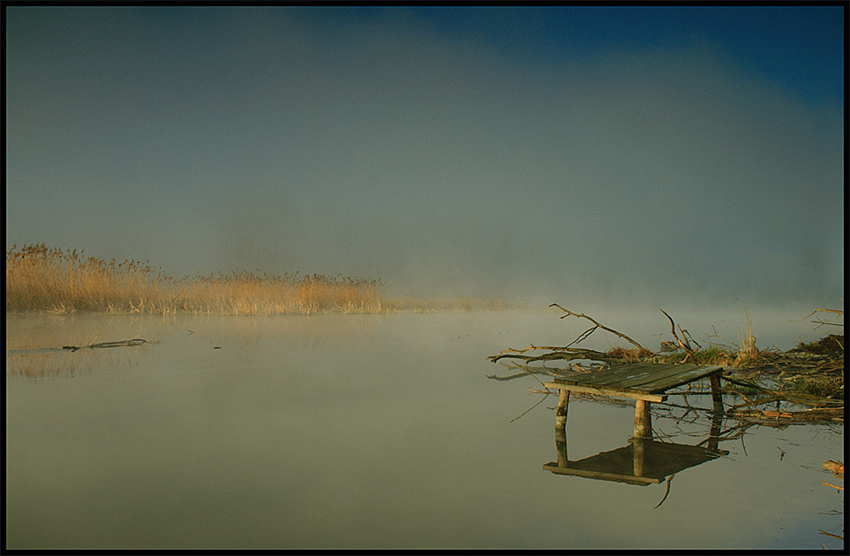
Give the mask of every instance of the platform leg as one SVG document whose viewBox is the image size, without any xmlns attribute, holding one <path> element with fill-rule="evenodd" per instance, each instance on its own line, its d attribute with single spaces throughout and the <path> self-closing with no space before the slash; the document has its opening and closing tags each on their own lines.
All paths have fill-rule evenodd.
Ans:
<svg viewBox="0 0 850 556">
<path fill-rule="evenodd" d="M 557 458 L 558 466 L 564 468 L 568 466 L 567 444 L 565 428 L 556 427 L 555 434 Z"/>
<path fill-rule="evenodd" d="M 645 443 L 648 441 L 643 438 L 637 437 L 631 441 L 633 452 L 633 473 L 635 477 L 642 477 L 644 473 L 645 461 Z"/>
<path fill-rule="evenodd" d="M 567 421 L 569 399 L 570 395 L 570 390 L 564 389 L 559 389 L 559 400 L 556 412 L 556 429 L 564 429 Z"/>
<path fill-rule="evenodd" d="M 721 429 L 722 427 L 723 413 L 715 411 L 712 416 L 712 418 L 707 447 L 708 450 L 714 452 L 718 452 Z"/>
<path fill-rule="evenodd" d="M 722 414 L 724 413 L 724 409 L 719 374 L 714 374 L 709 377 L 711 388 L 714 412 Z"/>
<path fill-rule="evenodd" d="M 647 438 L 651 437 L 651 425 L 650 402 L 646 400 L 642 400 L 638 399 L 636 403 L 634 438 Z"/>
</svg>

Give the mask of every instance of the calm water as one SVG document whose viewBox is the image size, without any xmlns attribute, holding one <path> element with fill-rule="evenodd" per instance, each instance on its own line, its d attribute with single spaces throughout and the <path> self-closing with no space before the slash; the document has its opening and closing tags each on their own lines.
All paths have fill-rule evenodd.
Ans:
<svg viewBox="0 0 850 556">
<path fill-rule="evenodd" d="M 63 317 L 7 316 L 7 348 L 53 348 L 143 337 L 159 344 L 72 352 L 52 349 L 6 353 L 6 540 L 8 548 L 570 548 L 843 548 L 844 542 L 821 534 L 819 530 L 843 535 L 843 495 L 820 482 L 844 483 L 821 469 L 825 459 L 844 459 L 843 426 L 750 427 L 741 438 L 720 442 L 727 455 L 678 472 L 669 483 L 640 486 L 549 473 L 542 465 L 556 460 L 553 395 L 512 423 L 542 397 L 527 390 L 541 385 L 529 376 L 507 382 L 488 379 L 486 374 L 511 375 L 511 371 L 484 359 L 508 347 L 568 343 L 587 326 L 558 320 L 558 312 L 506 312 L 244 318 Z M 569 458 L 575 460 L 629 445 L 635 409 L 627 405 L 572 401 L 567 428 Z M 684 421 L 665 417 L 670 411 L 656 404 L 653 427 L 668 442 L 696 444 L 709 433 L 708 417 Z M 817 337 L 809 325 L 782 320 L 772 329 L 761 324 L 761 347 Z M 666 322 L 601 321 L 655 347 Z M 584 346 L 605 348 L 609 339 L 594 335 Z"/>
</svg>

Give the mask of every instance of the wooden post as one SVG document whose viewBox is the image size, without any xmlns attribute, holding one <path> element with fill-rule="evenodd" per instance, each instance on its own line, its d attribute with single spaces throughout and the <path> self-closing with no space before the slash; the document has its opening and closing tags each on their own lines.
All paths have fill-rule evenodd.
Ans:
<svg viewBox="0 0 850 556">
<path fill-rule="evenodd" d="M 722 414 L 724 413 L 724 408 L 722 399 L 722 395 L 720 383 L 720 377 L 718 373 L 709 376 L 711 388 L 714 412 Z"/>
<path fill-rule="evenodd" d="M 644 473 L 645 455 L 645 443 L 648 441 L 640 437 L 636 437 L 631 441 L 633 453 L 633 473 L 635 477 L 642 477 Z"/>
<path fill-rule="evenodd" d="M 634 436 L 636 438 L 647 438 L 651 437 L 651 425 L 650 402 L 645 400 L 637 399 L 636 404 Z"/>
<path fill-rule="evenodd" d="M 568 466 L 567 444 L 566 437 L 565 428 L 556 427 L 555 434 L 557 457 L 557 462 L 559 467 L 564 468 Z"/>
<path fill-rule="evenodd" d="M 566 389 L 559 389 L 559 401 L 556 412 L 556 429 L 565 429 L 567 419 L 570 390 Z"/>
<path fill-rule="evenodd" d="M 644 473 L 645 455 L 645 443 L 650 440 L 652 435 L 651 426 L 651 402 L 646 400 L 636 399 L 635 423 L 634 436 L 631 442 L 633 453 L 633 472 L 635 477 L 642 477 Z"/>
<path fill-rule="evenodd" d="M 720 377 L 720 373 L 715 373 L 709 377 L 713 403 L 713 410 L 712 421 L 709 436 L 709 440 L 707 448 L 712 451 L 717 451 L 718 449 L 723 416 L 725 411 L 722 399 L 722 395 Z"/>
<path fill-rule="evenodd" d="M 722 424 L 723 414 L 719 412 L 715 411 L 712 416 L 712 418 L 707 447 L 707 449 L 713 452 L 717 452 L 719 448 L 719 443 Z"/>
</svg>

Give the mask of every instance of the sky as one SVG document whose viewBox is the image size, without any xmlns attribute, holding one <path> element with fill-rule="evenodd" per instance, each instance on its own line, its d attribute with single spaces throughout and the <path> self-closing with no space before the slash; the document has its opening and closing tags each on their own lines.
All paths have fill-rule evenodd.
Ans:
<svg viewBox="0 0 850 556">
<path fill-rule="evenodd" d="M 378 278 L 392 295 L 497 297 L 580 308 L 590 304 L 707 304 L 736 302 L 817 307 L 844 305 L 844 86 L 845 6 L 573 6 L 179 7 L 157 6 L 79 7 L 6 5 L 6 246 L 42 243 L 105 258 L 147 260 L 173 277 L 239 270 Z"/>
</svg>

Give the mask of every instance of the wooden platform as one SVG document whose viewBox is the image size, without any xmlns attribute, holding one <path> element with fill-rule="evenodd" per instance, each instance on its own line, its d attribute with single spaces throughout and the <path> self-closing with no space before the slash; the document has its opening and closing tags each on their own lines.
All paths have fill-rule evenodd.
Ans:
<svg viewBox="0 0 850 556">
<path fill-rule="evenodd" d="M 696 466 L 728 453 L 728 451 L 714 451 L 703 447 L 659 442 L 638 440 L 633 442 L 628 446 L 605 452 L 577 461 L 568 461 L 565 457 L 556 462 L 544 464 L 543 469 L 558 474 L 639 485 L 647 485 L 663 481 L 666 477 L 688 468 Z"/>
<path fill-rule="evenodd" d="M 691 364 L 638 364 L 617 366 L 601 371 L 575 375 L 569 378 L 557 379 L 551 383 L 546 383 L 547 387 L 558 389 L 659 402 L 666 399 L 665 391 L 722 372 L 723 366 L 706 366 Z"/>
<path fill-rule="evenodd" d="M 635 437 L 645 437 L 651 434 L 649 402 L 659 402 L 667 399 L 666 391 L 704 378 L 710 379 L 715 412 L 724 412 L 720 387 L 720 375 L 723 371 L 723 367 L 691 364 L 664 364 L 642 363 L 638 364 L 616 366 L 600 371 L 574 375 L 557 379 L 553 382 L 544 383 L 546 387 L 560 390 L 559 402 L 556 414 L 556 427 L 564 428 L 566 421 L 570 391 L 617 397 L 636 399 L 635 430 Z"/>
</svg>

